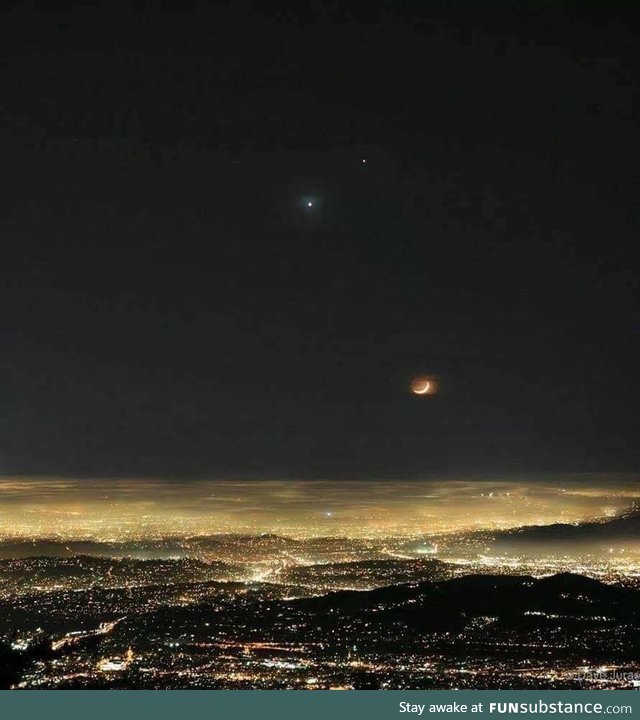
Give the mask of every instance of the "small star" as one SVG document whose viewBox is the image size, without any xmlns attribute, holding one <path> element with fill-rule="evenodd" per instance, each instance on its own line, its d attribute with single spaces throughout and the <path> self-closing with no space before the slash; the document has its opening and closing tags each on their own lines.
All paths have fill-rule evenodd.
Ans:
<svg viewBox="0 0 640 720">
<path fill-rule="evenodd" d="M 363 158 L 362 161 L 363 164 L 366 164 L 367 163 L 367 159 L 365 158 Z"/>
<path fill-rule="evenodd" d="M 308 201 L 307 203 L 307 207 L 311 207 L 313 206 L 313 202 L 312 201 Z"/>
</svg>

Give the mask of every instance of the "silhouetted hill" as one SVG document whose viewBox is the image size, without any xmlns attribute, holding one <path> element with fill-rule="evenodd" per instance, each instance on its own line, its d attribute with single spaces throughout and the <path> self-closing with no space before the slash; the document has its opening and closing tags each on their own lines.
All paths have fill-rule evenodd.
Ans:
<svg viewBox="0 0 640 720">
<path fill-rule="evenodd" d="M 574 524 L 555 524 L 540 526 L 529 526 L 502 532 L 494 536 L 494 549 L 507 549 L 514 547 L 538 546 L 542 547 L 556 545 L 562 545 L 564 549 L 573 547 L 578 549 L 620 542 L 640 543 L 640 508 L 635 508 L 626 513 L 611 519 Z"/>
<path fill-rule="evenodd" d="M 608 584 L 577 575 L 566 573 L 541 579 L 525 576 L 499 576 L 473 575 L 442 581 L 396 585 L 368 591 L 339 591 L 316 597 L 285 600 L 259 589 L 240 603 L 225 603 L 224 615 L 215 612 L 216 598 L 198 605 L 161 607 L 150 614 L 133 616 L 118 627 L 116 634 L 144 637 L 150 632 L 190 635 L 198 628 L 215 626 L 220 633 L 231 632 L 242 642 L 260 638 L 276 642 L 290 641 L 294 627 L 296 642 L 311 641 L 333 643 L 338 638 L 352 638 L 358 643 L 365 642 L 365 637 L 374 637 L 378 648 L 392 646 L 400 634 L 404 642 L 420 645 L 425 635 L 445 644 L 457 636 L 464 645 L 477 636 L 489 648 L 495 635 L 503 637 L 501 647 L 506 647 L 517 638 L 526 647 L 530 646 L 526 639 L 530 633 L 560 633 L 569 637 L 607 638 L 616 627 L 626 634 L 640 628 L 640 590 Z M 629 641 L 624 652 L 633 655 L 639 651 L 636 641 Z"/>
<path fill-rule="evenodd" d="M 294 601 L 298 607 L 314 613 L 333 612 L 348 615 L 376 614 L 377 620 L 400 620 L 415 628 L 454 628 L 462 626 L 474 617 L 511 618 L 529 613 L 542 613 L 550 616 L 640 618 L 640 590 L 609 585 L 578 575 L 566 573 L 541 579 L 525 576 L 501 576 L 471 575 L 440 582 L 423 582 L 415 584 L 395 586 L 362 592 L 338 592 L 319 597 Z"/>
</svg>

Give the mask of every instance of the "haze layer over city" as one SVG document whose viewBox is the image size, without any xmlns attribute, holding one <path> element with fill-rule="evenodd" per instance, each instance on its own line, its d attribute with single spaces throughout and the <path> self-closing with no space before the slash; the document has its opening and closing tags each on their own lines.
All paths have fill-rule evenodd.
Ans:
<svg viewBox="0 0 640 720">
<path fill-rule="evenodd" d="M 0 538 L 121 540 L 228 533 L 278 533 L 296 538 L 334 536 L 362 538 L 435 535 L 480 530 L 490 531 L 522 526 L 580 522 L 617 516 L 640 501 L 640 489 L 635 475 L 611 474 L 578 476 L 568 474 L 557 476 L 544 475 L 531 478 L 455 478 L 419 480 L 246 480 L 125 479 L 49 478 L 3 478 L 0 502 Z"/>
</svg>

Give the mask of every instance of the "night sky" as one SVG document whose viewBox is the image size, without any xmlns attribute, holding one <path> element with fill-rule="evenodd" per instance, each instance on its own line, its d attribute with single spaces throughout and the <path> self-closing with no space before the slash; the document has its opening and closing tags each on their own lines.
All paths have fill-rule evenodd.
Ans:
<svg viewBox="0 0 640 720">
<path fill-rule="evenodd" d="M 216 8 L 186 3 L 122 14 L 87 3 L 52 12 L 17 7 L 0 15 L 0 173 L 0 474 L 295 478 L 388 478 L 506 473 L 635 471 L 640 467 L 639 421 L 640 314 L 638 304 L 638 77 L 632 52 L 637 32 L 623 3 L 455 2 L 368 3 L 362 14 L 340 10 L 350 3 L 301 3 L 293 12 L 247 1 Z M 413 376 L 437 375 L 440 393 L 419 398 L 407 391 Z"/>
</svg>

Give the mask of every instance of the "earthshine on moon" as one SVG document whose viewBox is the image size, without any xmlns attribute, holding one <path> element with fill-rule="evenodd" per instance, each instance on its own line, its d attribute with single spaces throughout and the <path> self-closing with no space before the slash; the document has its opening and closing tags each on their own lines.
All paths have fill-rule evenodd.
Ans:
<svg viewBox="0 0 640 720">
<path fill-rule="evenodd" d="M 410 388 L 412 393 L 418 395 L 427 395 L 435 393 L 435 382 L 432 378 L 422 377 L 416 377 L 411 381 Z"/>
</svg>

